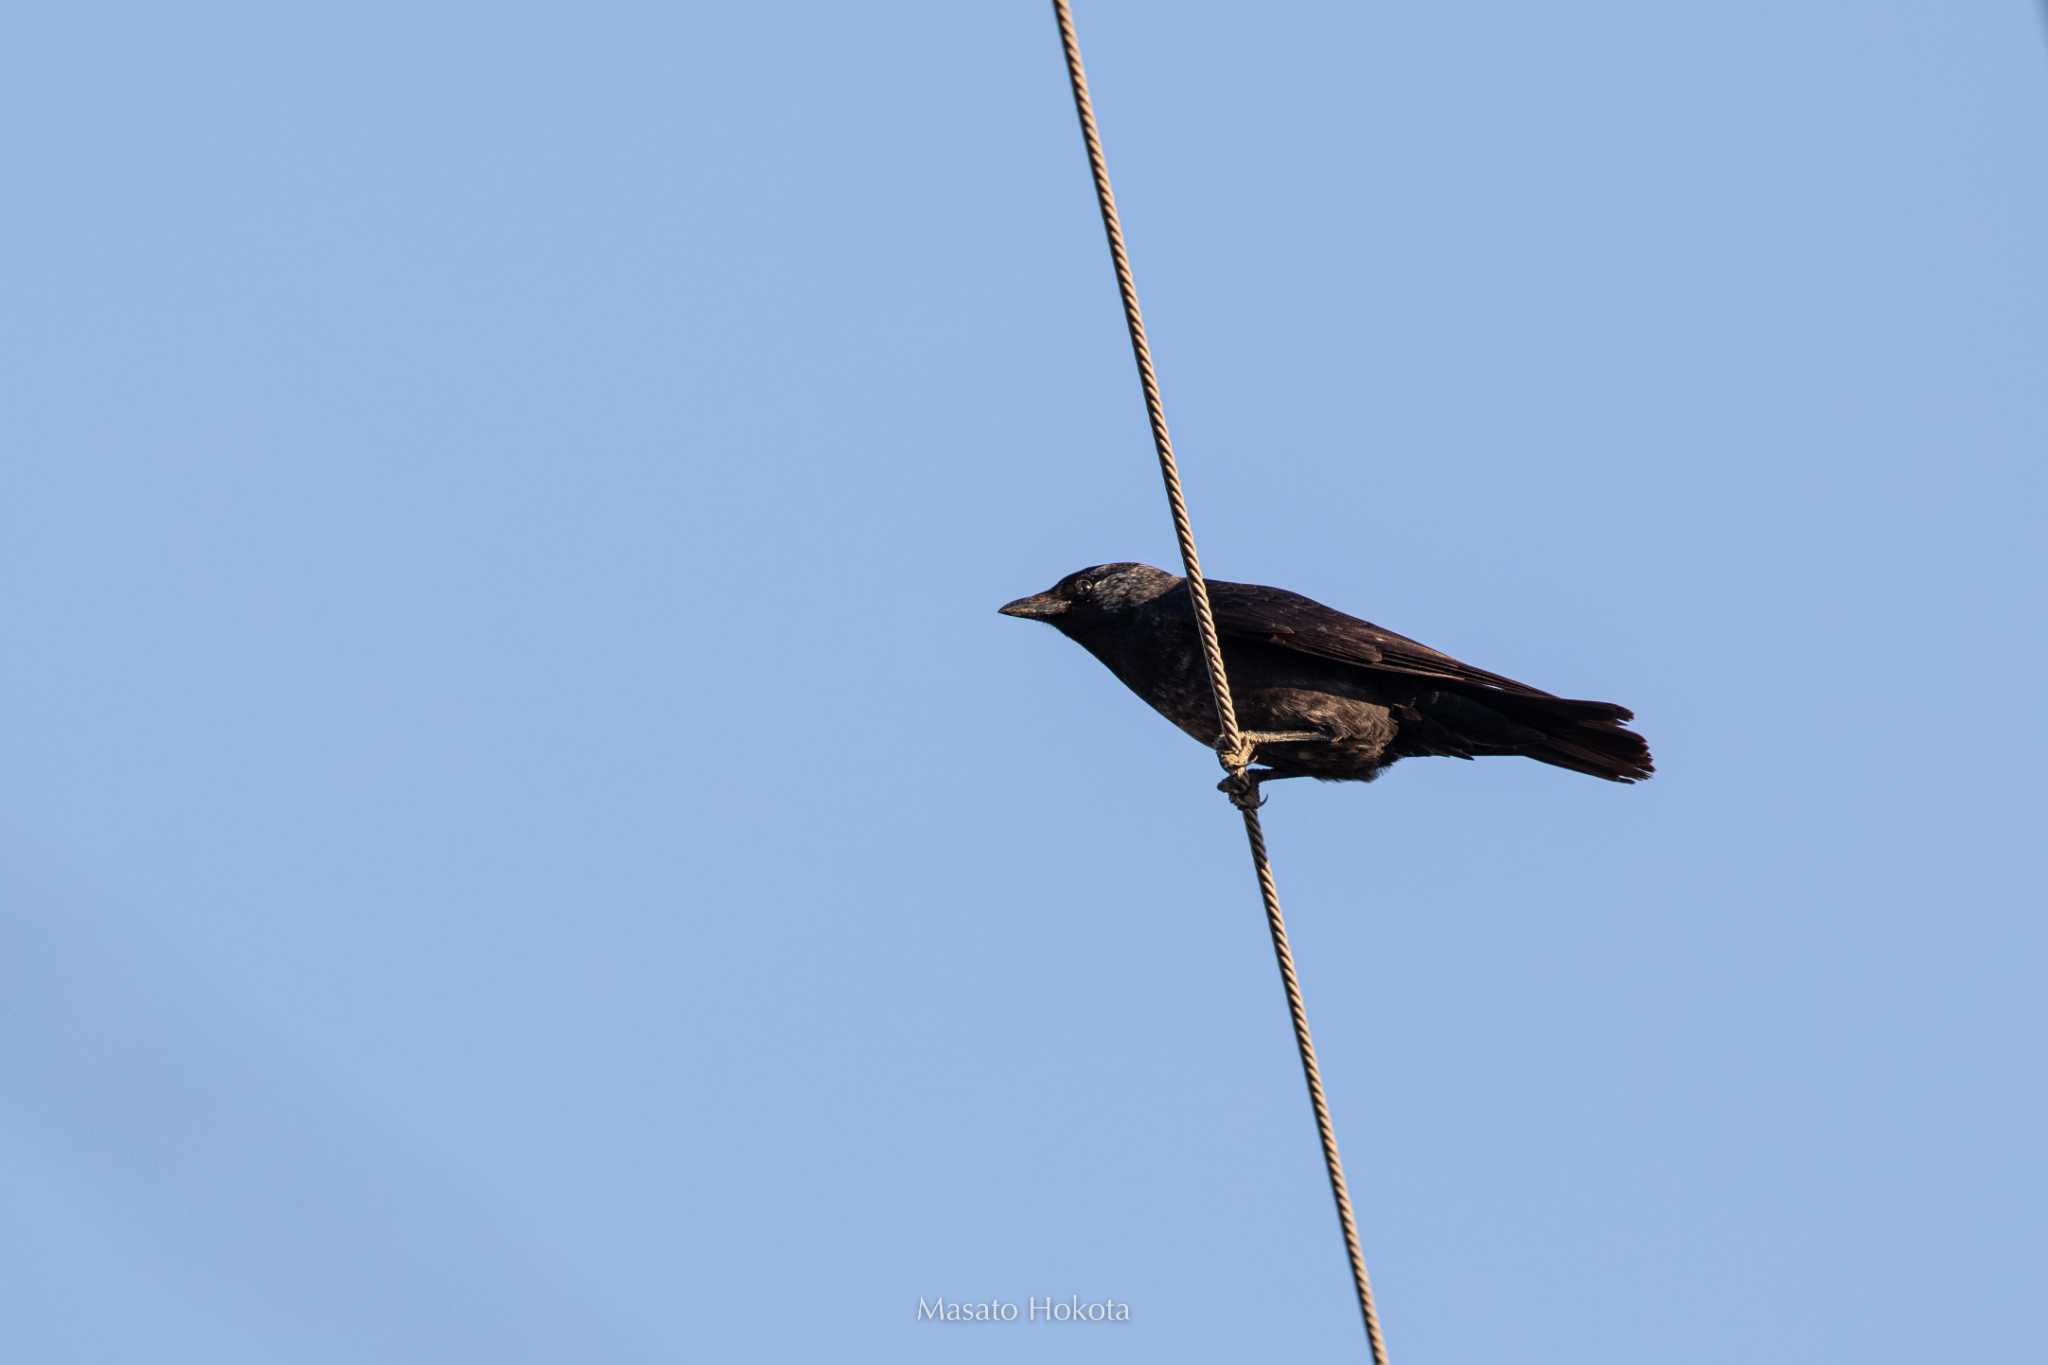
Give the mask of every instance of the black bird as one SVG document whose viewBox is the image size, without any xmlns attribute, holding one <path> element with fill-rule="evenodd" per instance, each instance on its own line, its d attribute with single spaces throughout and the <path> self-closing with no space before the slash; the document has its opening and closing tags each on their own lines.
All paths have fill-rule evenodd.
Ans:
<svg viewBox="0 0 2048 1365">
<path fill-rule="evenodd" d="M 1562 698 L 1456 660 L 1433 649 L 1284 589 L 1209 580 L 1208 587 L 1239 723 L 1263 767 L 1248 773 L 1255 782 L 1293 776 L 1369 781 L 1400 758 L 1515 755 L 1624 784 L 1645 779 L 1654 771 L 1645 739 L 1623 727 L 1633 713 L 1612 703 Z M 1218 722 L 1184 579 L 1148 565 L 1125 562 L 1079 570 L 1044 592 L 1003 605 L 1003 615 L 1045 621 L 1088 650 L 1130 689 L 1187 734 L 1212 749 L 1219 740 Z"/>
</svg>

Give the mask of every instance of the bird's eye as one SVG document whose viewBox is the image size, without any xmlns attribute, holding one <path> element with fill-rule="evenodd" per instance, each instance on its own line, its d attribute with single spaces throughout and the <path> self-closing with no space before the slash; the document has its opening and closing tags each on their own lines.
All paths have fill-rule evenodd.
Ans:
<svg viewBox="0 0 2048 1365">
<path fill-rule="evenodd" d="M 1084 596 L 1092 593 L 1096 586 L 1095 581 L 1083 579 L 1075 582 L 1072 588 L 1073 593 L 1078 596 Z"/>
</svg>

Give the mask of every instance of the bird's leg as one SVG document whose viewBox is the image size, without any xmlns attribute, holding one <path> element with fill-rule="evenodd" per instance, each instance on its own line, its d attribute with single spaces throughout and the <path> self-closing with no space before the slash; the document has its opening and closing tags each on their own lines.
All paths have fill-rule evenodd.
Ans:
<svg viewBox="0 0 2048 1365">
<path fill-rule="evenodd" d="M 1241 737 L 1255 748 L 1268 744 L 1328 741 L 1333 737 L 1323 730 L 1269 732 L 1243 731 Z"/>
<path fill-rule="evenodd" d="M 1302 743 L 1321 743 L 1334 742 L 1339 736 L 1329 730 L 1319 729 L 1284 731 L 1241 731 L 1239 736 L 1242 746 L 1238 753 L 1248 763 L 1257 760 L 1257 750 L 1268 745 Z M 1224 741 L 1219 738 L 1217 746 L 1227 766 L 1237 757 L 1224 749 Z"/>
</svg>

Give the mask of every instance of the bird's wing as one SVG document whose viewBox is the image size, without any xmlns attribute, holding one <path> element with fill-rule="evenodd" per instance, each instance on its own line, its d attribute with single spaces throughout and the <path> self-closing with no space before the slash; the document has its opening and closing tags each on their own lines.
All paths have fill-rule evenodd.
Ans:
<svg viewBox="0 0 2048 1365">
<path fill-rule="evenodd" d="M 1547 697 L 1553 694 L 1467 664 L 1413 640 L 1283 589 L 1211 580 L 1207 585 L 1219 633 L 1225 637 L 1266 642 L 1304 654 L 1370 669 L 1463 684 L 1532 697 Z"/>
</svg>

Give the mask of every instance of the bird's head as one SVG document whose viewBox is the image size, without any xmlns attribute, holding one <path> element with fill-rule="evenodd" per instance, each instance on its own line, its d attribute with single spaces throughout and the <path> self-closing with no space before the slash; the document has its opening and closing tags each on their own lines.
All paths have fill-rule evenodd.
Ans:
<svg viewBox="0 0 2048 1365">
<path fill-rule="evenodd" d="M 998 609 L 1002 615 L 1044 621 L 1068 634 L 1089 624 L 1135 608 L 1179 586 L 1181 578 L 1143 563 L 1121 562 L 1090 567 L 1068 575 L 1044 592 L 1013 601 Z"/>
</svg>

